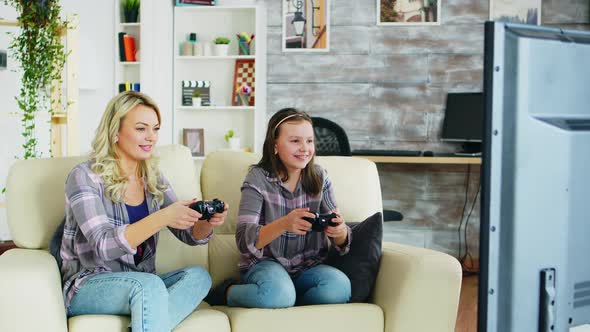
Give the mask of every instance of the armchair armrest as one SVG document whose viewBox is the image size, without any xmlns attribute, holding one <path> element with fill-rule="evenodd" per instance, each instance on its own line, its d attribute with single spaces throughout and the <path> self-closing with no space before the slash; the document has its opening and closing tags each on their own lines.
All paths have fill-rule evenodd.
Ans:
<svg viewBox="0 0 590 332">
<path fill-rule="evenodd" d="M 404 331 L 430 331 L 453 332 L 455 327 L 461 286 L 462 274 L 459 262 L 452 256 L 432 250 L 387 242 L 383 242 L 383 250 L 373 295 L 373 303 L 380 306 L 384 312 L 385 322 L 385 332 Z"/>
<path fill-rule="evenodd" d="M 63 299 L 60 274 L 54 257 L 48 252 L 44 250 L 13 249 L 6 252 L 0 256 L 0 331 L 30 331 L 67 332 L 67 322 Z"/>
</svg>

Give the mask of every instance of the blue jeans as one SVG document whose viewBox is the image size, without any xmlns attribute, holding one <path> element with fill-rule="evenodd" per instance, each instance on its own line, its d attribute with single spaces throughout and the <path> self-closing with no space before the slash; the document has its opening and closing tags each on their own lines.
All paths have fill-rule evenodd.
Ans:
<svg viewBox="0 0 590 332">
<path fill-rule="evenodd" d="M 68 309 L 69 316 L 94 314 L 115 315 L 131 315 L 131 327 L 134 332 L 163 331 L 170 331 L 192 312 L 206 295 L 211 286 L 211 279 L 207 271 L 201 267 L 195 266 L 182 269 L 159 276 L 154 274 L 141 272 L 115 272 L 99 274 L 87 280 L 73 298 Z"/>
<path fill-rule="evenodd" d="M 333 267 L 321 264 L 311 268 L 305 271 L 295 278 L 291 278 L 283 266 L 274 261 L 267 260 L 259 262 L 242 275 L 242 284 L 232 286 L 228 293 L 228 306 L 256 308 L 286 308 L 294 305 L 335 304 L 348 302 L 351 296 L 351 286 L 350 281 L 344 273 Z"/>
</svg>

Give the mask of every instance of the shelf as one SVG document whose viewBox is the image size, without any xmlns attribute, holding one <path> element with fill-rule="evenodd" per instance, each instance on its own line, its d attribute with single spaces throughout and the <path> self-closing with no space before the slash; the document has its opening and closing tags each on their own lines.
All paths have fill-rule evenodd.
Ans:
<svg viewBox="0 0 590 332">
<path fill-rule="evenodd" d="M 119 61 L 119 64 L 122 65 L 138 65 L 141 63 L 138 61 Z"/>
<path fill-rule="evenodd" d="M 175 6 L 175 9 L 179 11 L 188 11 L 186 12 L 195 11 L 215 11 L 219 12 L 221 10 L 252 10 L 256 8 L 255 6 L 250 6 L 246 5 L 242 6 L 238 5 L 226 6 L 227 5 L 219 6 L 200 6 L 188 5 L 186 6 Z"/>
<path fill-rule="evenodd" d="M 136 23 L 120 23 L 120 26 L 123 27 L 140 27 L 140 23 L 138 22 L 134 22 Z"/>
<path fill-rule="evenodd" d="M 205 158 L 205 156 L 193 156 L 192 159 L 195 160 L 204 160 Z"/>
<path fill-rule="evenodd" d="M 173 48 L 173 142 L 178 143 L 183 142 L 183 130 L 193 128 L 203 129 L 204 149 L 205 155 L 226 147 L 224 136 L 230 128 L 241 137 L 241 145 L 255 151 L 260 150 L 264 138 L 263 131 L 266 120 L 266 21 L 264 7 L 259 5 L 213 6 L 174 7 Z M 235 65 L 237 61 L 253 62 L 255 67 L 256 104 L 252 106 L 231 106 L 234 97 Z M 186 80 L 210 81 L 209 97 L 213 106 L 183 106 L 183 88 L 181 83 Z M 194 55 L 190 52 L 185 56 L 178 53 L 192 32 L 197 33 L 197 38 L 203 45 L 205 55 Z M 251 45 L 253 54 L 247 55 L 240 55 L 235 34 L 242 31 L 256 35 Z M 228 36 L 231 40 L 228 55 L 219 56 L 214 52 L 213 41 L 217 36 Z M 204 48 L 211 46 L 211 54 Z"/>
<path fill-rule="evenodd" d="M 376 163 L 386 163 L 409 164 L 481 164 L 481 157 L 419 157 L 397 156 L 363 156 L 357 155 L 353 157 L 364 158 L 370 160 Z"/>
<path fill-rule="evenodd" d="M 227 56 L 178 56 L 177 55 L 176 60 L 192 60 L 190 61 L 199 60 L 227 60 L 248 59 L 255 59 L 255 55 L 229 55 Z"/>
<path fill-rule="evenodd" d="M 64 118 L 68 115 L 64 112 L 54 112 L 52 116 L 50 117 L 55 118 Z"/>
<path fill-rule="evenodd" d="M 202 106 L 198 107 L 188 106 L 179 106 L 175 108 L 178 110 L 194 111 L 225 110 L 237 110 L 235 111 L 244 110 L 249 110 L 253 111 L 255 110 L 255 106 Z"/>
</svg>

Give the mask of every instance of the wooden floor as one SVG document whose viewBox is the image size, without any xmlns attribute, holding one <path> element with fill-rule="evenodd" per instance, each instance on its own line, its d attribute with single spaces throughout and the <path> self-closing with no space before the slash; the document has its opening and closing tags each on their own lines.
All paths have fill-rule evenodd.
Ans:
<svg viewBox="0 0 590 332">
<path fill-rule="evenodd" d="M 458 332 L 477 332 L 477 321 L 478 299 L 478 275 L 463 276 L 457 321 L 455 331 Z"/>
</svg>

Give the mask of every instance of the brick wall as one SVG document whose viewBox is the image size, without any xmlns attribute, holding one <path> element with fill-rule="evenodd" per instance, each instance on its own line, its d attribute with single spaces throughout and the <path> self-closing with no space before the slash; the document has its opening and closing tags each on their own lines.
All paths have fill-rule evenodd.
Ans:
<svg viewBox="0 0 590 332">
<path fill-rule="evenodd" d="M 376 0 L 331 0 L 330 53 L 283 53 L 281 45 L 281 0 L 259 0 L 267 5 L 268 39 L 268 117 L 280 108 L 295 106 L 313 115 L 328 118 L 340 124 L 347 132 L 352 149 L 369 148 L 384 148 L 445 151 L 454 151 L 458 147 L 440 142 L 439 138 L 444 112 L 444 101 L 448 92 L 481 91 L 483 86 L 483 22 L 489 18 L 488 0 L 442 0 L 441 26 L 376 26 Z M 385 225 L 385 239 L 436 249 L 457 255 L 459 247 L 458 229 L 465 202 L 466 186 L 469 182 L 468 201 L 465 212 L 467 216 L 478 190 L 479 170 L 477 166 L 453 165 L 403 165 L 379 164 L 384 207 L 401 211 L 405 217 L 403 222 L 390 222 Z M 542 24 L 573 29 L 589 29 L 589 4 L 587 0 L 543 0 Z M 468 222 L 467 235 L 470 253 L 478 257 L 479 223 L 479 195 Z"/>
</svg>

